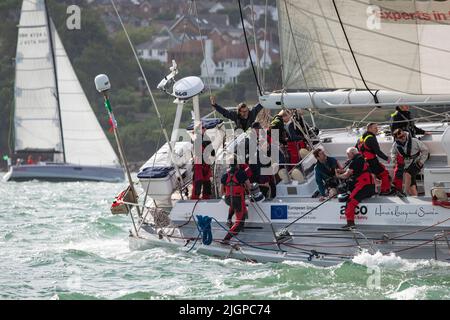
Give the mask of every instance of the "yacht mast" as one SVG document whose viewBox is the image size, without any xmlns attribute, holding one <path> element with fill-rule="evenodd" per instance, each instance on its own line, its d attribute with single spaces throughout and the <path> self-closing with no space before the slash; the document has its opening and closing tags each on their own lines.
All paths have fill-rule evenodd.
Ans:
<svg viewBox="0 0 450 320">
<path fill-rule="evenodd" d="M 62 125 L 61 112 L 60 102 L 59 95 L 59 90 L 57 74 L 55 54 L 53 38 L 51 25 L 51 21 L 49 15 L 47 3 L 47 0 L 44 0 L 44 4 L 45 8 L 47 24 L 48 36 L 49 41 L 54 74 L 56 94 L 57 105 L 59 121 L 62 146 L 63 154 L 63 162 L 65 163 L 66 162 L 66 158 L 64 142 L 64 138 Z"/>
</svg>

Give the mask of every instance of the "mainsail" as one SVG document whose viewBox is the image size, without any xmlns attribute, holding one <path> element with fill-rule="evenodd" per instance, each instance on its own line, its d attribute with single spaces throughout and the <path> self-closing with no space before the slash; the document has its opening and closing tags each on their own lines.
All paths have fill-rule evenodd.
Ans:
<svg viewBox="0 0 450 320">
<path fill-rule="evenodd" d="M 16 57 L 15 92 L 15 112 L 14 116 L 15 134 L 15 151 L 28 150 L 50 150 L 54 152 L 63 152 L 62 140 L 56 88 L 56 82 L 51 52 L 48 30 L 48 24 L 44 1 L 40 0 L 23 1 L 18 33 L 18 39 Z"/>
<path fill-rule="evenodd" d="M 15 151 L 35 150 L 40 151 L 53 151 L 64 155 L 67 163 L 83 165 L 118 166 L 119 162 L 115 153 L 92 110 L 68 57 L 58 34 L 52 22 L 47 19 L 45 0 L 27 0 L 23 2 L 19 30 L 16 61 L 15 124 Z M 63 157 L 59 155 L 58 160 L 62 161 Z M 52 46 L 50 40 L 54 41 Z"/>
<path fill-rule="evenodd" d="M 284 84 L 286 89 L 340 89 L 347 88 L 366 89 L 363 79 L 371 90 L 382 89 L 421 95 L 450 94 L 450 0 L 334 0 L 277 0 L 280 20 L 280 36 Z"/>
</svg>

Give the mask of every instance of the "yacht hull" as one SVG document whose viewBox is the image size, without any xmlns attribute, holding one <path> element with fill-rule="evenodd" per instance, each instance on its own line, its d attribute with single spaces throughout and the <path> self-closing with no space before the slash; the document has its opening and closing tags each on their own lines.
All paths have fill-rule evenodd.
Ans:
<svg viewBox="0 0 450 320">
<path fill-rule="evenodd" d="M 406 259 L 419 259 L 436 260 L 450 263 L 450 246 L 449 242 L 450 232 L 450 210 L 441 207 L 421 206 L 426 215 L 416 215 L 414 211 L 418 204 L 413 201 L 405 206 L 392 209 L 392 203 L 397 203 L 399 199 L 379 197 L 366 205 L 367 210 L 357 221 L 357 229 L 344 231 L 341 227 L 346 219 L 340 214 L 342 203 L 334 201 L 288 226 L 290 236 L 276 240 L 274 235 L 299 216 L 289 209 L 286 219 L 270 219 L 272 226 L 266 222 L 262 222 L 250 204 L 249 209 L 249 218 L 245 224 L 245 228 L 228 246 L 220 243 L 227 231 L 226 221 L 227 213 L 226 207 L 213 201 L 197 204 L 194 215 L 189 219 L 194 201 L 184 201 L 171 210 L 173 215 L 170 226 L 158 228 L 150 219 L 146 219 L 137 233 L 133 231 L 130 237 L 130 248 L 136 250 L 146 249 L 158 246 L 177 247 L 187 251 L 191 249 L 199 253 L 211 256 L 261 262 L 303 261 L 321 266 L 329 266 L 351 260 L 356 256 L 365 251 L 371 254 L 394 255 Z M 213 241 L 208 245 L 202 244 L 201 238 L 196 223 L 193 218 L 198 214 L 213 216 L 211 226 Z M 266 202 L 262 209 L 267 217 L 276 218 L 270 213 L 271 206 L 280 206 L 280 202 Z M 312 207 L 315 203 L 289 203 L 288 207 Z M 180 212 L 184 212 L 184 218 L 180 217 Z"/>
<path fill-rule="evenodd" d="M 67 164 L 37 164 L 35 165 L 27 165 L 11 166 L 9 170 L 4 177 L 4 181 L 21 181 L 38 180 L 59 182 L 64 181 L 92 181 L 115 182 L 124 181 L 124 174 L 122 168 L 112 167 L 90 166 Z"/>
</svg>

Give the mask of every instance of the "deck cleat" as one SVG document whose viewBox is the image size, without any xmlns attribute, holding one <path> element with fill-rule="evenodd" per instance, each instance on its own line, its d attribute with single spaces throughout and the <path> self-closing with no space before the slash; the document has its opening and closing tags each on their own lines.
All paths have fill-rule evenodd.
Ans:
<svg viewBox="0 0 450 320">
<path fill-rule="evenodd" d="M 288 241 L 292 239 L 292 234 L 287 229 L 283 229 L 276 233 L 276 240 L 278 243 L 283 242 L 284 242 Z"/>
</svg>

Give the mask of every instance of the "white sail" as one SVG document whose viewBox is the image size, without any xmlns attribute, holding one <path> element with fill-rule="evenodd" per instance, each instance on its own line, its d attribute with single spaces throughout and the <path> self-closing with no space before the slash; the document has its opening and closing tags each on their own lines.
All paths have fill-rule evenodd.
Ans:
<svg viewBox="0 0 450 320">
<path fill-rule="evenodd" d="M 66 158 L 66 162 L 70 163 L 86 165 L 99 165 L 118 166 L 119 162 L 116 154 L 101 127 L 90 105 L 72 66 L 58 34 L 52 23 L 51 25 L 54 42 L 56 65 L 61 113 L 64 142 Z"/>
<path fill-rule="evenodd" d="M 357 68 L 359 66 L 361 73 L 369 88 L 373 90 L 383 89 L 421 95 L 450 94 L 450 12 L 450 1 L 414 0 L 331 0 L 277 0 L 280 22 L 280 37 L 285 89 L 336 89 L 349 88 L 364 89 L 365 87 Z M 341 18 L 350 46 L 347 42 L 338 17 Z M 351 49 L 355 56 L 357 65 L 353 59 Z M 303 68 L 303 77 L 300 63 Z"/>
<path fill-rule="evenodd" d="M 50 150 L 57 152 L 63 151 L 58 110 L 57 96 L 51 49 L 49 38 L 46 12 L 43 0 L 29 0 L 23 1 L 19 27 L 16 57 L 15 92 L 15 112 L 14 116 L 15 134 L 15 151 L 31 149 Z"/>
</svg>

